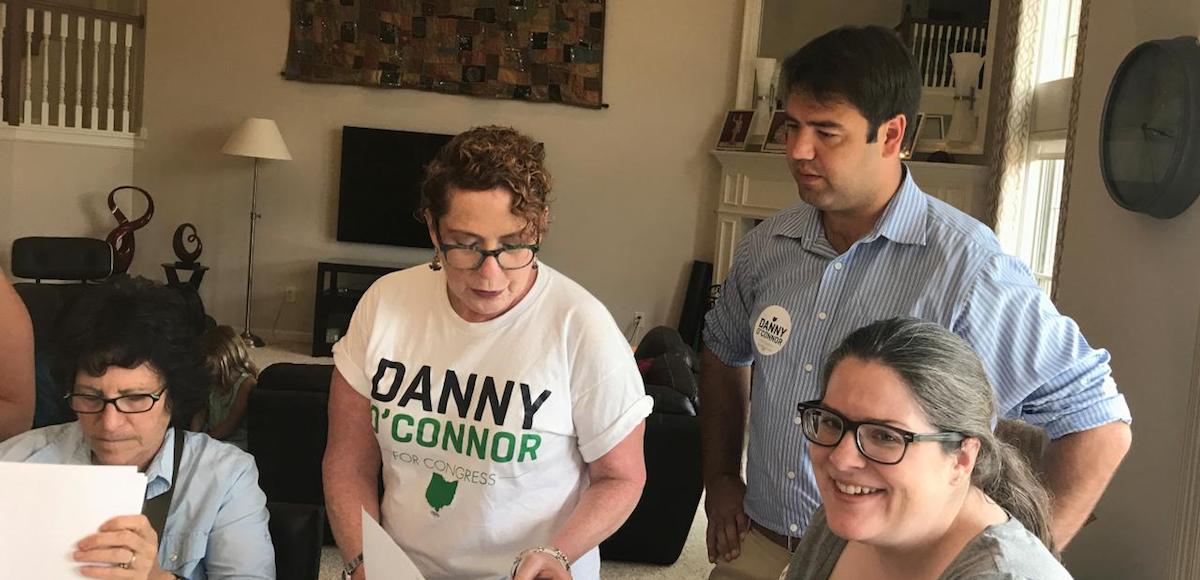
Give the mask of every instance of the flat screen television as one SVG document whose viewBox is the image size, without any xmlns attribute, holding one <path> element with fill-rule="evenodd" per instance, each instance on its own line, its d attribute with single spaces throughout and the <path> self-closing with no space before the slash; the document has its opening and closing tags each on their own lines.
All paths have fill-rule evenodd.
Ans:
<svg viewBox="0 0 1200 580">
<path fill-rule="evenodd" d="M 414 217 L 420 205 L 420 186 L 425 174 L 425 167 L 452 136 L 446 135 L 345 126 L 342 132 L 341 168 L 337 228 L 337 241 L 390 245 L 414 248 L 433 248 L 425 224 Z"/>
</svg>

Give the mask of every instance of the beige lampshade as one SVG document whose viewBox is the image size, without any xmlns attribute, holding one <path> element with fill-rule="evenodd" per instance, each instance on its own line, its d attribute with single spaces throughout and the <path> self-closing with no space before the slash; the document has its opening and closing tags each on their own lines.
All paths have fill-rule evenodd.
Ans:
<svg viewBox="0 0 1200 580">
<path fill-rule="evenodd" d="M 269 119 L 255 118 L 249 118 L 241 124 L 227 140 L 222 148 L 221 152 L 225 154 L 266 159 L 285 160 L 291 160 L 292 157 L 283 139 L 275 122 Z"/>
</svg>

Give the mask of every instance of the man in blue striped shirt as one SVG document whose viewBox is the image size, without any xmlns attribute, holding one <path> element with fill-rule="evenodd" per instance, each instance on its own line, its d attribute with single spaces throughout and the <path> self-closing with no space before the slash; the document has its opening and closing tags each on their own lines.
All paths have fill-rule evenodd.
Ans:
<svg viewBox="0 0 1200 580">
<path fill-rule="evenodd" d="M 1046 456 L 1047 482 L 1054 496 L 1053 530 L 1058 547 L 1065 546 L 1085 521 L 1131 443 L 1129 408 L 1112 379 L 1107 351 L 1090 348 L 1073 321 L 1057 312 L 1020 261 L 1003 253 L 993 232 L 970 217 L 921 191 L 899 158 L 901 143 L 920 101 L 921 81 L 905 46 L 890 29 L 871 27 L 837 29 L 811 42 L 786 60 L 788 163 L 803 203 L 782 211 L 756 227 L 741 241 L 719 302 L 707 316 L 700 385 L 709 556 L 716 564 L 710 579 L 777 578 L 820 501 L 795 403 L 818 398 L 823 358 L 850 332 L 873 321 L 906 314 L 938 322 L 966 339 L 984 360 L 1004 417 L 1024 420 L 1044 428 L 1052 441 Z M 745 482 L 740 475 L 746 420 L 750 420 Z"/>
</svg>

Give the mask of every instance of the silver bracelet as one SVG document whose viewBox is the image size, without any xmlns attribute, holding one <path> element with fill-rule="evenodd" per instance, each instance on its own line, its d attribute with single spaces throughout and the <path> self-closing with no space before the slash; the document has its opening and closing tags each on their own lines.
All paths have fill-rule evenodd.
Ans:
<svg viewBox="0 0 1200 580">
<path fill-rule="evenodd" d="M 343 580 L 350 580 L 359 567 L 363 564 L 364 558 L 362 552 L 349 562 L 346 563 L 343 569 Z"/>
<path fill-rule="evenodd" d="M 525 557 L 532 553 L 543 553 L 552 556 L 565 570 L 569 572 L 571 567 L 570 561 L 562 551 L 553 546 L 541 546 L 523 550 L 515 559 L 510 573 L 510 577 L 515 577 L 520 564 Z"/>
</svg>

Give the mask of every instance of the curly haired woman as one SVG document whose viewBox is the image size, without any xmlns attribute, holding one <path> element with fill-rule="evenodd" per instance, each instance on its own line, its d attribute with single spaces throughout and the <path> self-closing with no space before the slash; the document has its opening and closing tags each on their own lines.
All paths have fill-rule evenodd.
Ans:
<svg viewBox="0 0 1200 580">
<path fill-rule="evenodd" d="M 570 578 L 596 580 L 599 576 L 598 544 L 622 524 L 639 500 L 645 477 L 642 444 L 645 418 L 652 408 L 628 346 L 606 308 L 580 286 L 536 259 L 547 226 L 550 183 L 542 145 L 512 129 L 482 126 L 452 138 L 428 168 L 423 188 L 423 217 L 436 250 L 432 263 L 384 276 L 369 289 L 358 306 L 346 335 L 334 348 L 335 371 L 330 390 L 329 435 L 324 462 L 325 493 L 332 526 L 350 578 L 362 580 L 360 508 L 377 518 L 427 578 Z M 382 467 L 384 490 L 380 499 L 377 482 Z"/>
</svg>

